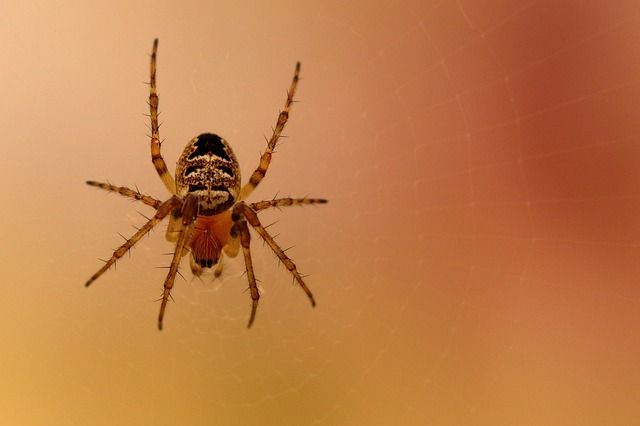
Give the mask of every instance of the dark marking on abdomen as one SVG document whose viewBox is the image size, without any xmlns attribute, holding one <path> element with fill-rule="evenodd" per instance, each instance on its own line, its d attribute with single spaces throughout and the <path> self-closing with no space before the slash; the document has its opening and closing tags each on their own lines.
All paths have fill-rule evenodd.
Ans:
<svg viewBox="0 0 640 426">
<path fill-rule="evenodd" d="M 206 185 L 198 184 L 191 184 L 193 185 L 189 185 L 189 192 L 204 191 L 208 190 Z"/>
<path fill-rule="evenodd" d="M 196 166 L 190 166 L 185 170 L 184 175 L 185 177 L 188 176 L 193 173 L 199 171 L 202 167 L 198 165 L 194 165 Z"/>
<path fill-rule="evenodd" d="M 225 150 L 225 146 L 221 139 L 218 135 L 207 133 L 205 133 L 198 136 L 197 140 L 194 143 L 195 150 L 189 155 L 188 159 L 190 160 L 203 155 L 211 155 L 228 161 L 232 161 Z"/>
<path fill-rule="evenodd" d="M 221 165 L 216 168 L 218 169 L 229 176 L 230 177 L 234 177 L 234 174 L 231 168 L 228 167 L 223 165 Z"/>
</svg>

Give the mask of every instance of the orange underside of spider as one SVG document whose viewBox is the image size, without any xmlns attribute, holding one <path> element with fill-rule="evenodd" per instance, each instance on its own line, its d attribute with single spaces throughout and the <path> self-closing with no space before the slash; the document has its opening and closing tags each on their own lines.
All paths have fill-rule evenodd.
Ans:
<svg viewBox="0 0 640 426">
<path fill-rule="evenodd" d="M 189 247 L 195 262 L 201 266 L 210 268 L 217 263 L 221 253 L 222 248 L 226 245 L 229 239 L 232 223 L 230 210 L 213 216 L 198 216 L 196 220 Z"/>
</svg>

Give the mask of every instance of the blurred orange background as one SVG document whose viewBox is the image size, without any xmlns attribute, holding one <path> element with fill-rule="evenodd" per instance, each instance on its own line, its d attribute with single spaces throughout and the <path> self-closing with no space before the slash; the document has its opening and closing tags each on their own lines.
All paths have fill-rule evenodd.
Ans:
<svg viewBox="0 0 640 426">
<path fill-rule="evenodd" d="M 4 423 L 27 425 L 111 424 L 274 425 L 627 425 L 640 419 L 640 286 L 640 17 L 637 2 L 460 0 L 443 2 L 260 2 L 112 2 L 4 3 L 0 8 L 0 93 L 4 236 L 0 254 L 4 271 L 0 317 L 0 406 Z M 147 135 L 148 58 L 153 38 L 159 36 L 158 77 L 164 156 L 171 169 L 187 141 L 201 132 L 217 132 L 232 143 L 246 179 L 255 166 L 286 95 L 296 60 L 302 61 L 302 80 L 284 140 L 252 201 L 279 196 L 316 196 L 331 199 L 326 206 L 284 209 L 262 214 L 297 263 L 319 303 L 315 310 L 255 234 L 252 256 L 263 295 L 254 328 L 245 328 L 251 306 L 241 257 L 228 262 L 222 280 L 193 279 L 185 263 L 160 333 L 155 326 L 159 297 L 171 249 L 161 225 L 88 290 L 82 284 L 121 241 L 118 232 L 131 236 L 151 209 L 83 185 L 87 178 L 131 186 L 162 199 L 169 197 L 151 165 Z"/>
</svg>

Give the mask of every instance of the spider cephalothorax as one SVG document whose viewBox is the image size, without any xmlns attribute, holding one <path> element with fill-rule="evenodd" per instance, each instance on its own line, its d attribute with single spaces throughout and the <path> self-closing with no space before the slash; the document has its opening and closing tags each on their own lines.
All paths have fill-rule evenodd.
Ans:
<svg viewBox="0 0 640 426">
<path fill-rule="evenodd" d="M 188 143 L 178 161 L 176 168 L 175 179 L 170 175 L 160 151 L 158 112 L 159 101 L 156 86 L 156 62 L 158 39 L 153 44 L 150 71 L 150 92 L 149 99 L 151 126 L 151 157 L 156 170 L 172 196 L 164 202 L 125 187 L 91 181 L 86 183 L 140 201 L 156 209 L 156 213 L 129 239 L 117 249 L 103 267 L 86 282 L 87 287 L 106 271 L 158 223 L 168 216 L 167 240 L 175 243 L 175 248 L 164 286 L 157 326 L 162 330 L 162 321 L 182 256 L 190 253 L 191 270 L 196 275 L 200 275 L 204 269 L 213 268 L 216 276 L 221 275 L 223 254 L 234 258 L 242 247 L 252 304 L 248 327 L 253 323 L 258 305 L 259 294 L 251 261 L 249 224 L 273 251 L 307 295 L 313 307 L 315 300 L 295 265 L 260 223 L 257 212 L 269 208 L 309 204 L 326 203 L 325 199 L 299 198 L 282 198 L 248 204 L 243 201 L 263 179 L 269 166 L 274 149 L 288 119 L 299 77 L 300 63 L 297 64 L 284 108 L 280 113 L 271 137 L 257 167 L 246 184 L 242 187 L 238 162 L 228 142 L 216 134 L 202 133 Z"/>
</svg>

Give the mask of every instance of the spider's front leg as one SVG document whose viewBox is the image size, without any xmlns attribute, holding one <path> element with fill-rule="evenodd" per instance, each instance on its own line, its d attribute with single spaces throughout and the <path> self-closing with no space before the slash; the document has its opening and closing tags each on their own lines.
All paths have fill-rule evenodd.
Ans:
<svg viewBox="0 0 640 426">
<path fill-rule="evenodd" d="M 176 189 L 175 180 L 171 175 L 161 154 L 161 142 L 159 132 L 160 125 L 158 118 L 159 100 L 156 82 L 156 65 L 157 59 L 158 39 L 155 39 L 153 45 L 150 64 L 150 80 L 149 84 L 150 90 L 149 98 L 148 102 L 149 106 L 149 113 L 151 128 L 151 152 L 152 162 L 157 172 L 164 184 L 171 194 L 176 194 Z"/>
<path fill-rule="evenodd" d="M 289 118 L 290 109 L 294 100 L 300 72 L 300 62 L 297 61 L 293 78 L 289 89 L 287 92 L 287 96 L 284 107 L 280 112 L 277 119 L 276 125 L 273 129 L 272 135 L 267 143 L 267 147 L 261 156 L 260 161 L 258 166 L 252 174 L 248 182 L 242 187 L 239 200 L 245 200 L 263 179 L 269 167 L 273 153 L 277 143 L 282 135 L 282 133 Z"/>
<path fill-rule="evenodd" d="M 251 316 L 249 322 L 248 327 L 250 327 L 253 321 L 257 307 L 259 296 L 251 261 L 250 248 L 250 237 L 247 222 L 255 229 L 293 276 L 295 280 L 307 295 L 313 307 L 315 307 L 316 303 L 313 295 L 305 283 L 301 275 L 297 270 L 295 263 L 289 258 L 283 250 L 261 224 L 255 211 L 248 205 L 241 201 L 236 204 L 233 209 L 232 216 L 233 225 L 231 233 L 232 238 L 239 236 L 244 255 L 253 303 Z"/>
<path fill-rule="evenodd" d="M 158 320 L 158 328 L 162 331 L 164 313 L 166 308 L 179 266 L 183 253 L 185 247 L 187 246 L 192 233 L 194 224 L 197 217 L 198 205 L 198 196 L 190 194 L 185 200 L 182 209 L 182 228 L 177 239 L 172 261 L 169 267 L 169 271 L 164 282 L 162 300 Z"/>
</svg>

